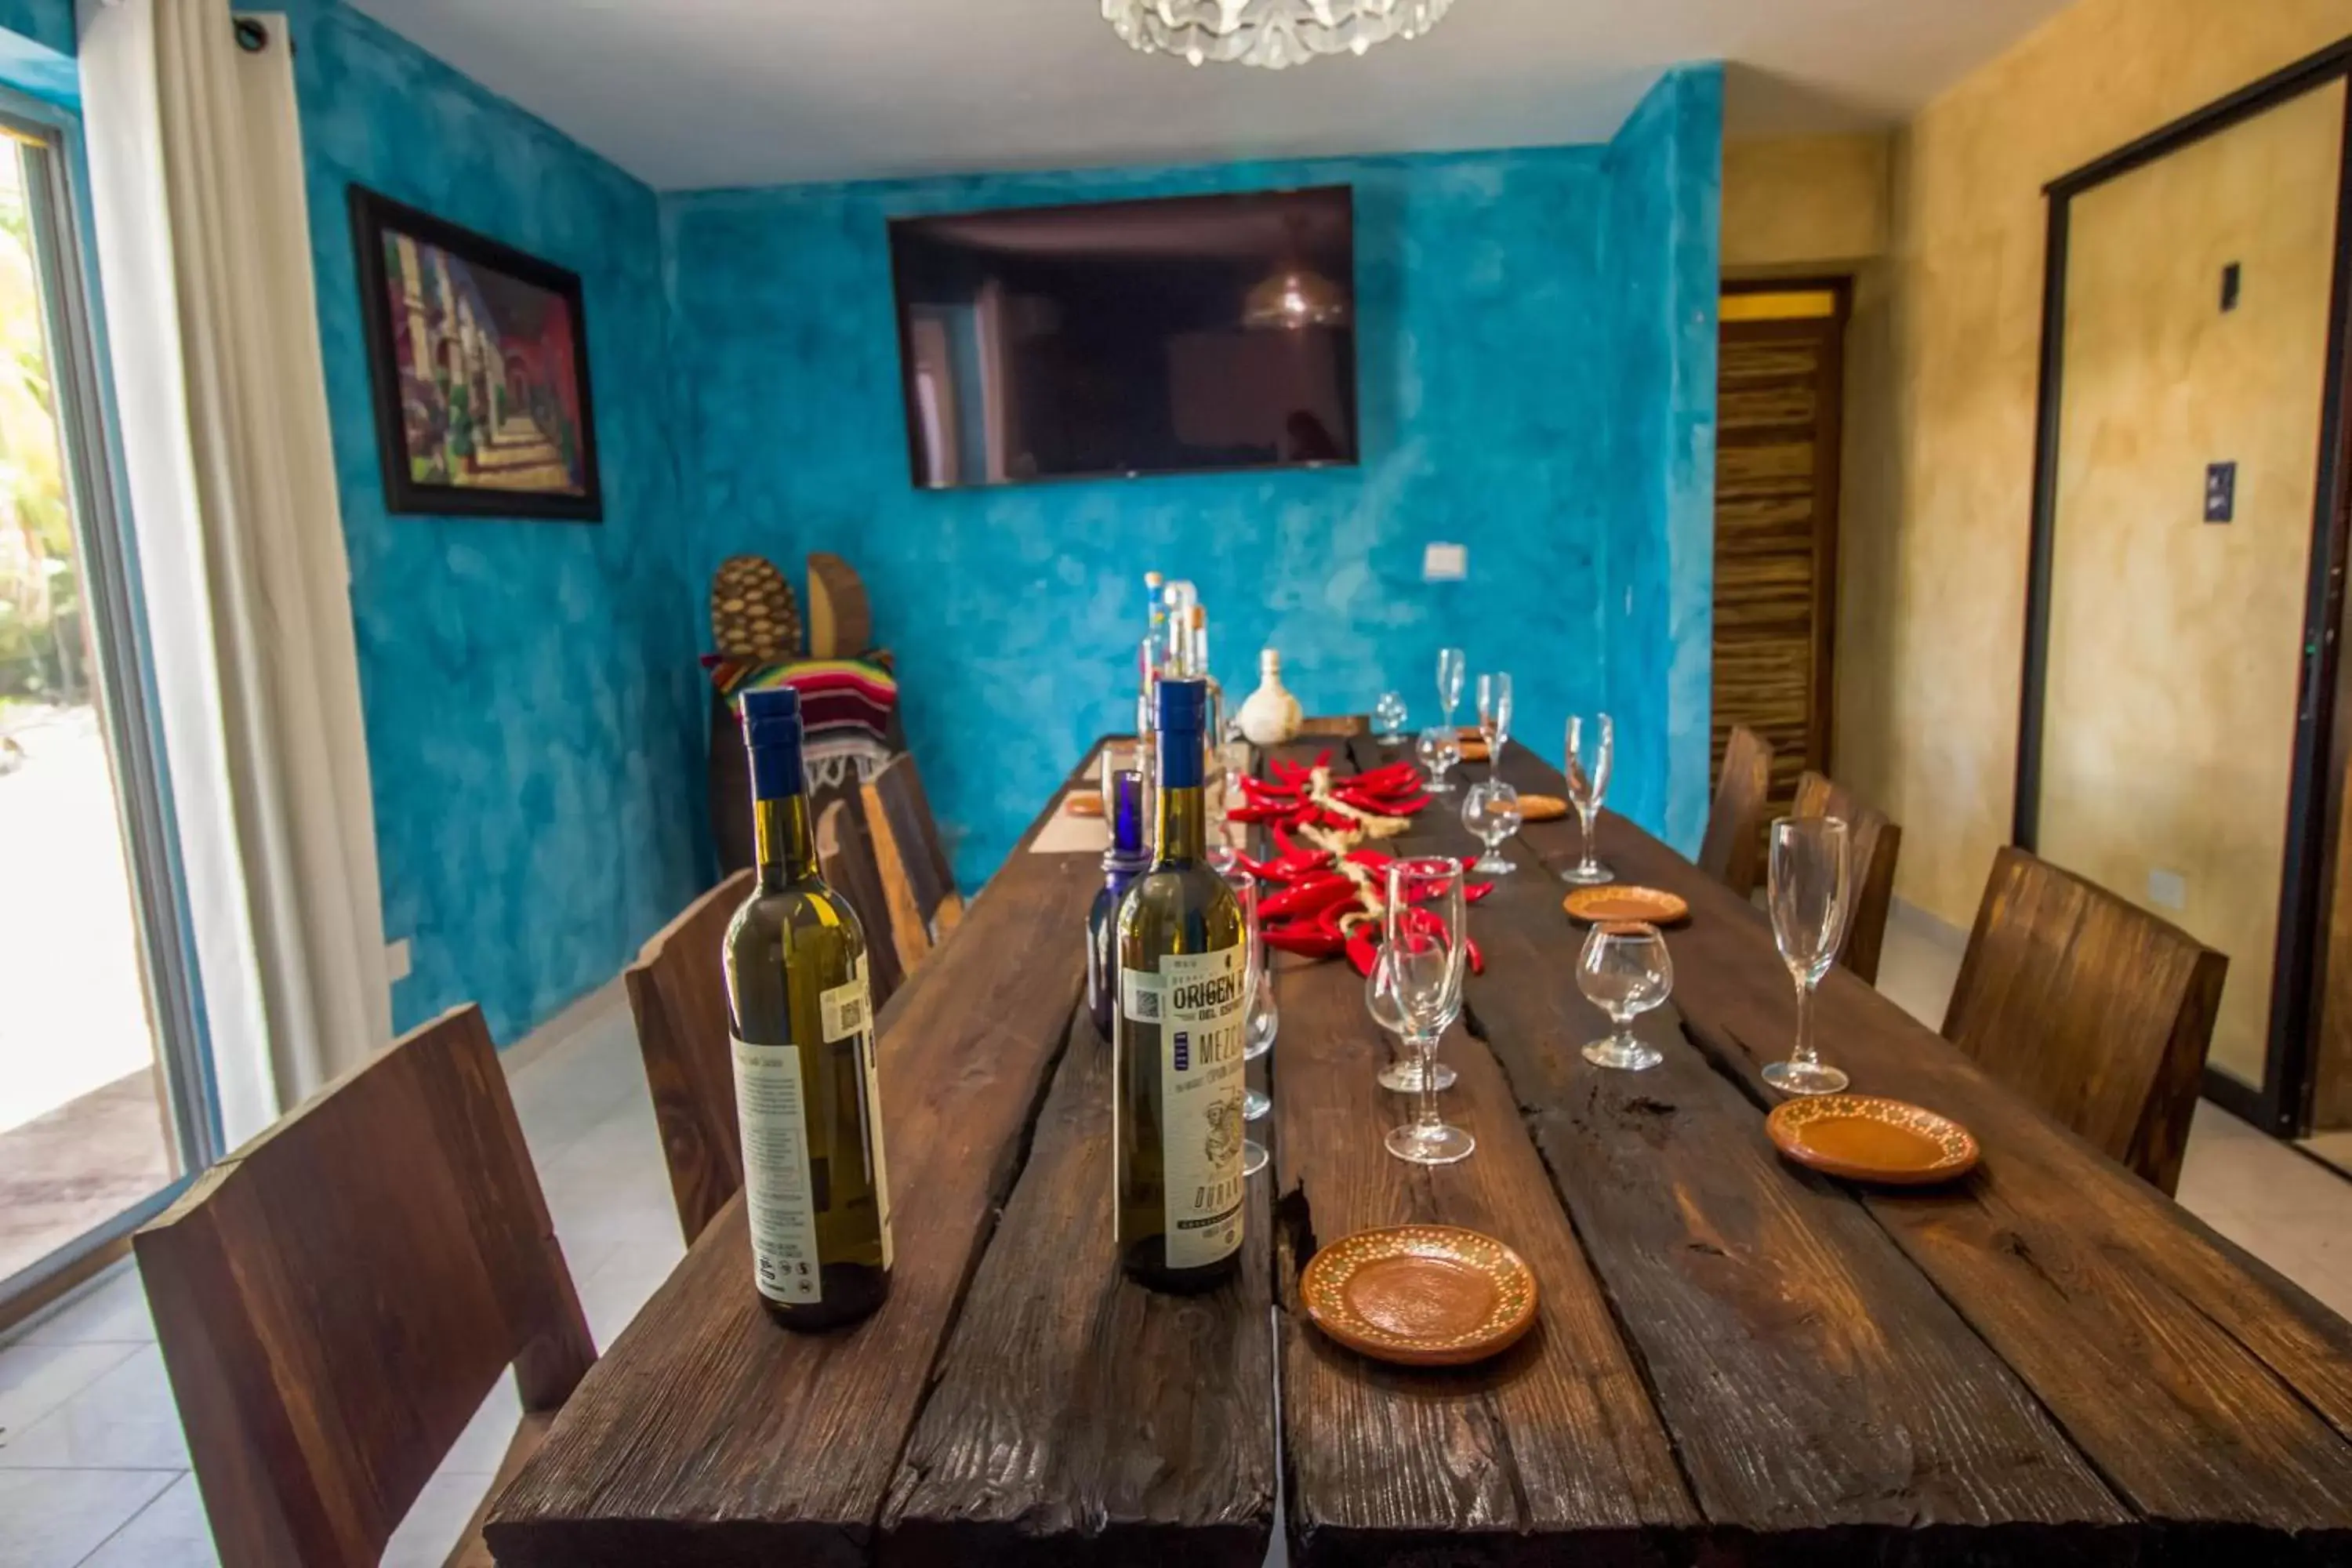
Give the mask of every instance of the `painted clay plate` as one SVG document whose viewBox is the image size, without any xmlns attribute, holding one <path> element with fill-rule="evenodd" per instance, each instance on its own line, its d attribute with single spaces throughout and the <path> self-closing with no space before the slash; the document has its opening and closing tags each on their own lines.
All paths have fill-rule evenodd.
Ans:
<svg viewBox="0 0 2352 1568">
<path fill-rule="evenodd" d="M 1411 1225 L 1360 1232 L 1337 1240 L 1318 1252 L 1301 1277 L 1300 1296 L 1315 1323 L 1336 1341 L 1375 1359 L 1410 1366 L 1465 1365 L 1495 1355 L 1517 1342 L 1534 1322 L 1538 1291 L 1534 1276 L 1519 1255 L 1499 1241 L 1472 1231 L 1444 1226 Z"/>
<path fill-rule="evenodd" d="M 1570 803 L 1561 797 L 1523 792 L 1518 795 L 1523 821 L 1528 823 L 1553 821 L 1566 817 L 1570 811 Z"/>
<path fill-rule="evenodd" d="M 1064 814 L 1074 816 L 1100 818 L 1104 814 L 1103 801 L 1099 790 L 1078 790 L 1066 796 L 1063 805 Z"/>
<path fill-rule="evenodd" d="M 1565 896 L 1563 907 L 1571 919 L 1589 924 L 1608 921 L 1639 921 L 1657 925 L 1672 924 L 1688 916 L 1688 905 L 1681 897 L 1661 889 L 1622 884 L 1607 884 L 1574 889 Z"/>
<path fill-rule="evenodd" d="M 1838 1094 L 1791 1100 L 1776 1108 L 1766 1120 L 1767 1132 L 1782 1153 L 1793 1161 L 1837 1177 L 1881 1184 L 1910 1185 L 1943 1182 L 1964 1174 L 1978 1163 L 1980 1148 L 1972 1134 L 1955 1121 L 1920 1107 L 1885 1098 Z"/>
</svg>

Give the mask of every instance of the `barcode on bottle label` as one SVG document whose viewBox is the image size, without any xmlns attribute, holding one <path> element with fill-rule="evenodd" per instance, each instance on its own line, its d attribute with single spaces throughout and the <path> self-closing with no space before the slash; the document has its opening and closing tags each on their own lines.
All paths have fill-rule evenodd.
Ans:
<svg viewBox="0 0 2352 1568">
<path fill-rule="evenodd" d="M 850 981 L 822 993 L 820 1003 L 822 1036 L 824 1042 L 830 1044 L 864 1032 L 870 1023 L 870 995 L 861 965 Z"/>
<path fill-rule="evenodd" d="M 747 1209 L 757 1289 L 769 1299 L 784 1304 L 809 1304 L 822 1301 L 821 1260 L 817 1246 L 815 1200 L 809 1159 L 805 1101 L 799 1050 L 795 1047 L 754 1045 L 736 1037 L 732 1048 Z"/>
<path fill-rule="evenodd" d="M 1131 969 L 1121 969 L 1122 1011 L 1128 1018 L 1139 1022 L 1157 1024 L 1162 1017 L 1162 978 L 1159 973 Z"/>
</svg>

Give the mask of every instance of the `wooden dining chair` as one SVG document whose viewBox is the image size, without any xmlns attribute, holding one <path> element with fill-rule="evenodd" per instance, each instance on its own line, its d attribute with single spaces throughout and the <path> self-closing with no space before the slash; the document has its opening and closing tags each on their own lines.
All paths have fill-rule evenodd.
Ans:
<svg viewBox="0 0 2352 1568">
<path fill-rule="evenodd" d="M 2175 1192 L 2226 971 L 2227 959 L 2178 928 L 2097 886 L 2012 847 L 1998 851 L 1941 1031 L 1985 1070 L 2169 1195 Z"/>
<path fill-rule="evenodd" d="M 903 983 L 906 973 L 891 921 L 891 905 L 886 895 L 873 836 L 865 815 L 866 802 L 861 792 L 831 801 L 821 809 L 816 828 L 817 849 L 822 873 L 830 887 L 846 900 L 857 916 L 866 942 L 866 964 L 872 1007 L 878 1013 Z"/>
<path fill-rule="evenodd" d="M 482 1016 L 468 1005 L 410 1033 L 209 1171 L 133 1242 L 156 1332 L 220 1560 L 242 1568 L 361 1568 L 376 1563 L 398 1523 L 508 1367 L 514 1369 L 524 1411 L 492 1494 L 533 1451 L 596 1356 Z M 449 1563 L 488 1568 L 477 1514 Z"/>
<path fill-rule="evenodd" d="M 1837 961 L 1867 983 L 1876 980 L 1891 903 L 1901 837 L 1901 828 L 1884 814 L 1824 775 L 1809 770 L 1800 774 L 1790 815 L 1800 817 L 1836 817 L 1849 824 L 1852 882 L 1850 912 Z"/>
<path fill-rule="evenodd" d="M 730 1023 L 724 973 L 724 937 L 755 878 L 754 871 L 737 872 L 697 900 L 646 944 L 624 974 L 681 1229 L 689 1246 L 742 1184 L 740 1135 L 733 1089 Z"/>
<path fill-rule="evenodd" d="M 930 950 L 946 938 L 961 918 L 962 905 L 940 834 L 910 753 L 901 753 L 886 763 L 862 791 L 887 919 L 904 971 L 910 975 Z"/>
<path fill-rule="evenodd" d="M 1763 833 L 1773 754 L 1771 747 L 1755 730 L 1735 725 L 1729 733 L 1697 862 L 1699 868 L 1744 899 L 1751 897 L 1760 877 Z"/>
</svg>

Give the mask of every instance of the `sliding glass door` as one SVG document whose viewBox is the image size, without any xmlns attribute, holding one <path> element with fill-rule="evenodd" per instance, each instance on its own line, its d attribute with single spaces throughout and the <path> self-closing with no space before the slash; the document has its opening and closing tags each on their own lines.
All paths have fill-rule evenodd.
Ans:
<svg viewBox="0 0 2352 1568">
<path fill-rule="evenodd" d="M 78 186 L 72 117 L 26 100 L 0 100 L 0 1315 L 153 1213 L 215 1150 L 165 794 L 142 652 L 135 563 L 117 503 Z"/>
</svg>

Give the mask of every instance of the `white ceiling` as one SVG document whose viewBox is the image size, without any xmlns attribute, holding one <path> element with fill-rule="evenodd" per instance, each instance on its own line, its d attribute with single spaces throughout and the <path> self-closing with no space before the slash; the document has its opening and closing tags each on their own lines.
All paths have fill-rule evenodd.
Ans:
<svg viewBox="0 0 2352 1568">
<path fill-rule="evenodd" d="M 1695 58 L 1729 61 L 1729 118 L 1735 134 L 1776 134 L 1895 123 L 2060 7 L 2065 0 L 1463 0 L 1428 37 L 1276 73 L 1135 56 L 1115 38 L 1094 0 L 353 0 L 361 8 L 659 188 L 687 188 L 954 172 L 1562 143 L 1606 139 L 1665 67 Z"/>
</svg>

